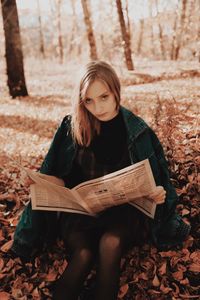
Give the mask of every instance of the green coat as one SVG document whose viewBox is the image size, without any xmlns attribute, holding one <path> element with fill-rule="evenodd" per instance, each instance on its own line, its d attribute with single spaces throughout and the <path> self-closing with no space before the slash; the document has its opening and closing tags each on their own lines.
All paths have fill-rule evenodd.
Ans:
<svg viewBox="0 0 200 300">
<path fill-rule="evenodd" d="M 184 236 L 176 236 L 177 229 L 184 224 L 182 220 L 175 211 L 177 200 L 177 195 L 170 181 L 167 163 L 162 147 L 157 137 L 152 129 L 140 118 L 122 106 L 120 107 L 126 126 L 128 135 L 127 142 L 131 164 L 135 163 L 148 158 L 150 162 L 156 184 L 163 186 L 166 191 L 166 199 L 164 204 L 157 206 L 154 220 L 151 220 L 151 236 L 154 244 L 161 249 L 166 249 L 172 246 L 180 244 L 183 240 Z M 36 248 L 45 241 L 51 239 L 56 233 L 56 212 L 35 211 L 31 209 L 30 202 L 25 209 L 17 226 L 14 237 L 13 249 L 17 252 L 27 254 L 30 249 Z M 55 135 L 48 152 L 44 160 L 40 170 L 41 173 L 62 177 L 66 175 L 70 172 L 73 160 L 76 153 L 76 146 L 72 138 L 70 131 L 70 116 L 66 116 L 63 120 Z"/>
</svg>

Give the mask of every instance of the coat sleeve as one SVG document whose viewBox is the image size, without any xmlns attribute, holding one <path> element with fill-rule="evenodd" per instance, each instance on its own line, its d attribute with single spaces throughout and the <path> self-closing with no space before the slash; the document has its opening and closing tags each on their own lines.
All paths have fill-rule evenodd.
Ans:
<svg viewBox="0 0 200 300">
<path fill-rule="evenodd" d="M 158 138 L 152 129 L 150 129 L 150 133 L 152 142 L 154 148 L 155 154 L 157 158 L 160 170 L 161 182 L 166 191 L 166 196 L 165 203 L 157 206 L 156 217 L 157 221 L 152 224 L 152 236 L 155 243 L 160 250 L 166 250 L 174 246 L 181 245 L 189 233 L 191 228 L 188 224 L 184 223 L 181 217 L 177 214 L 176 210 L 176 206 L 178 198 L 175 189 L 172 184 L 170 180 L 170 175 L 167 161 L 164 154 L 163 148 Z"/>
<path fill-rule="evenodd" d="M 56 212 L 44 211 L 32 210 L 31 202 L 30 201 L 26 207 L 25 207 L 15 231 L 13 244 L 11 250 L 21 257 L 30 257 L 33 250 L 37 249 L 46 241 L 54 240 L 57 234 L 57 216 Z M 40 171 L 42 173 L 52 175 L 54 172 L 56 157 L 56 153 L 59 146 L 66 132 L 67 127 L 66 126 L 68 118 L 65 117 L 56 132 L 53 139 L 48 152 L 42 164 Z"/>
<path fill-rule="evenodd" d="M 158 207 L 162 208 L 160 214 L 160 218 L 162 218 L 167 219 L 172 213 L 173 215 L 177 203 L 178 197 L 176 193 L 175 189 L 172 184 L 170 179 L 170 175 L 168 163 L 165 157 L 164 151 L 162 146 L 157 136 L 154 131 L 150 128 L 150 133 L 153 146 L 155 153 L 159 166 L 160 171 L 161 183 L 164 188 L 166 191 L 166 199 L 164 204 Z"/>
<path fill-rule="evenodd" d="M 50 145 L 50 147 L 45 157 L 40 169 L 40 172 L 44 174 L 51 175 L 55 175 L 56 159 L 58 151 L 58 149 L 62 141 L 65 137 L 67 134 L 69 118 L 71 117 L 67 116 L 66 116 L 61 123 L 56 132 Z"/>
</svg>

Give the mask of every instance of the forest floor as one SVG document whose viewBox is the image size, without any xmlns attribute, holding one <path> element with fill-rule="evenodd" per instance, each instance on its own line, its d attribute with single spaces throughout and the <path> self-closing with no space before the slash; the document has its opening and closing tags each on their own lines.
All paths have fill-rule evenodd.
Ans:
<svg viewBox="0 0 200 300">
<path fill-rule="evenodd" d="M 199 177 L 200 153 L 199 132 L 200 78 L 199 64 L 194 62 L 144 62 L 136 63 L 136 71 L 130 72 L 116 65 L 122 84 L 122 104 L 140 116 L 152 126 L 159 136 L 163 144 L 169 162 L 172 179 L 179 196 L 179 201 L 177 209 L 184 219 L 192 225 L 191 234 L 184 243 L 183 248 L 178 248 L 167 251 L 159 251 L 153 246 L 147 244 L 141 247 L 135 247 L 122 260 L 119 299 L 129 300 L 166 299 L 200 299 L 199 275 L 200 271 L 200 220 Z M 0 116 L 0 300 L 51 299 L 48 287 L 59 275 L 67 264 L 61 242 L 50 251 L 45 251 L 31 262 L 24 264 L 18 258 L 12 259 L 7 254 L 11 246 L 15 228 L 25 205 L 29 200 L 29 189 L 23 185 L 22 173 L 18 165 L 19 164 L 34 170 L 38 170 L 55 131 L 61 120 L 70 110 L 70 100 L 79 69 L 78 64 L 59 65 L 53 62 L 38 62 L 30 60 L 25 63 L 27 85 L 30 97 L 11 99 L 8 95 L 6 84 L 6 75 L 2 76 L 0 84 L 1 97 Z M 4 65 L 0 65 L 1 74 L 5 73 Z M 93 273 L 87 283 L 94 279 Z"/>
</svg>

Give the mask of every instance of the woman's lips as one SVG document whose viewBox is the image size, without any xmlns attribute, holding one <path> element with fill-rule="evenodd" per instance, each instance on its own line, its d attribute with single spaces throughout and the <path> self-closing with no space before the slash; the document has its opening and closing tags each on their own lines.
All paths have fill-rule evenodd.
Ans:
<svg viewBox="0 0 200 300">
<path fill-rule="evenodd" d="M 104 114 L 96 115 L 97 119 L 98 118 L 104 117 L 106 114 L 107 113 L 102 113 Z"/>
</svg>

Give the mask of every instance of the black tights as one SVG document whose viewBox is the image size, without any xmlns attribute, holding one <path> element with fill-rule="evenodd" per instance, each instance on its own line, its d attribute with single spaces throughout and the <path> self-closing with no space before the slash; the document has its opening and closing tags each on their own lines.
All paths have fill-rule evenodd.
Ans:
<svg viewBox="0 0 200 300">
<path fill-rule="evenodd" d="M 67 243 L 70 246 L 72 254 L 68 265 L 64 272 L 58 281 L 53 296 L 53 300 L 77 300 L 84 282 L 92 267 L 97 254 L 98 264 L 96 286 L 94 300 L 113 300 L 117 299 L 118 288 L 119 284 L 120 262 L 123 251 L 125 245 L 124 241 L 126 236 L 123 236 L 123 231 L 106 231 L 97 242 L 94 236 L 92 237 L 88 234 L 81 232 L 73 232 Z"/>
<path fill-rule="evenodd" d="M 95 261 L 97 264 L 97 275 L 94 296 L 92 299 L 97 300 L 116 300 L 119 288 L 120 268 L 120 261 L 123 254 L 137 239 L 137 234 L 141 235 L 140 213 L 130 206 L 125 205 L 107 210 L 97 219 L 92 217 L 84 216 L 73 216 L 71 221 L 69 222 L 70 226 L 65 228 L 65 222 L 61 223 L 61 227 L 63 230 L 61 235 L 65 242 L 67 251 L 69 252 L 70 256 L 69 264 L 57 282 L 53 296 L 53 300 L 77 300 L 83 286 L 84 282 L 91 270 Z"/>
</svg>

